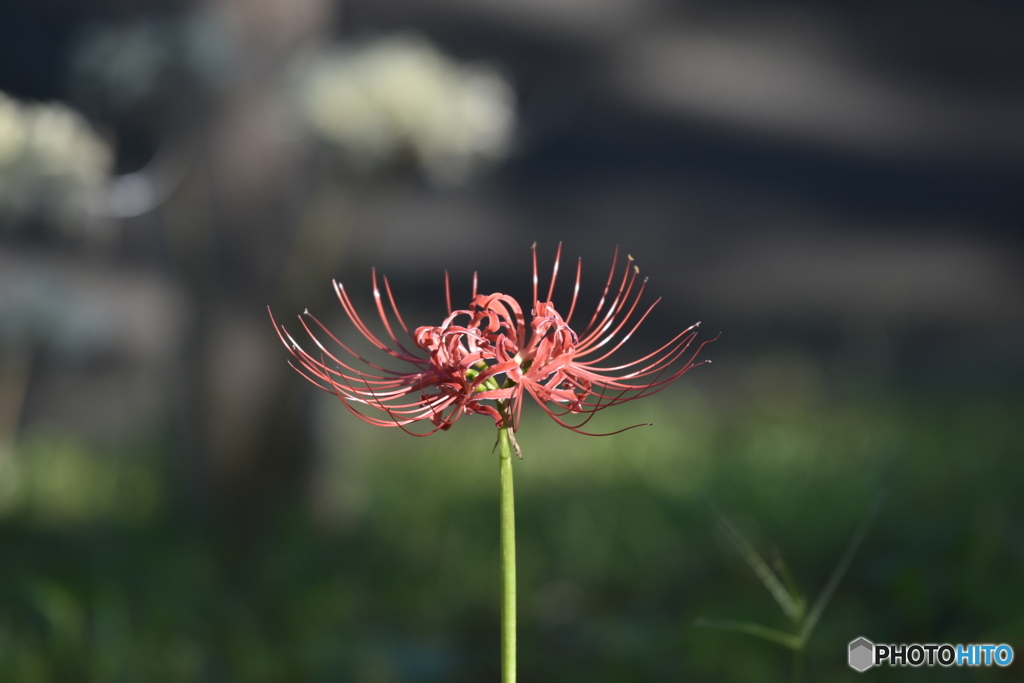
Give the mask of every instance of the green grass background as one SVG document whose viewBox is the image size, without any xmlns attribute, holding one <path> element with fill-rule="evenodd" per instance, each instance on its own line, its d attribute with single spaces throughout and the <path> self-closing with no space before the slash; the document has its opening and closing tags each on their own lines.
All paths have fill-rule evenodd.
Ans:
<svg viewBox="0 0 1024 683">
<path fill-rule="evenodd" d="M 648 420 L 656 424 L 604 439 L 578 436 L 528 410 L 519 438 L 525 457 L 515 463 L 518 537 L 520 681 L 786 681 L 791 675 L 790 653 L 748 636 L 695 627 L 696 618 L 746 620 L 786 630 L 787 618 L 718 528 L 708 502 L 727 515 L 767 560 L 782 558 L 808 601 L 817 595 L 878 492 L 887 491 L 886 501 L 816 631 L 806 654 L 806 681 L 1021 680 L 1024 667 L 1024 399 L 1010 395 L 892 391 L 839 398 L 814 395 L 716 401 L 685 385 L 659 396 L 606 412 L 599 425 L 609 429 Z M 183 503 L 183 485 L 169 440 L 102 448 L 43 425 L 27 429 L 6 459 L 16 467 L 17 487 L 0 494 L 0 681 L 49 681 L 350 681 L 366 683 L 499 680 L 498 470 L 493 427 L 485 418 L 467 417 L 448 432 L 421 439 L 360 424 L 326 395 L 315 402 L 318 462 L 305 497 L 282 502 L 253 525 L 223 525 Z M 1011 643 L 1018 657 L 1010 669 L 881 669 L 858 675 L 845 665 L 846 644 L 859 635 L 877 642 Z"/>
</svg>

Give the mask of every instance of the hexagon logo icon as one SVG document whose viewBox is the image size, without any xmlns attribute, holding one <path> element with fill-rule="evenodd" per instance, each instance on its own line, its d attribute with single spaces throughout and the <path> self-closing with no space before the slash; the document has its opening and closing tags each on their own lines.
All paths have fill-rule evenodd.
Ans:
<svg viewBox="0 0 1024 683">
<path fill-rule="evenodd" d="M 862 672 L 874 665 L 873 656 L 874 644 L 863 637 L 859 637 L 849 643 L 848 660 L 849 666 L 858 672 Z"/>
</svg>

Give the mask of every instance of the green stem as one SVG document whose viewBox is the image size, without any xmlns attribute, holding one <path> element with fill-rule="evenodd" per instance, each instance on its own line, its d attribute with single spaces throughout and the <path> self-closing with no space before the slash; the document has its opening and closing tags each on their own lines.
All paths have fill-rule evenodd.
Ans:
<svg viewBox="0 0 1024 683">
<path fill-rule="evenodd" d="M 512 452 L 510 432 L 509 428 L 501 428 L 498 434 L 500 470 L 500 536 L 502 587 L 502 683 L 516 683 L 516 575 L 514 501 L 512 465 Z"/>
</svg>

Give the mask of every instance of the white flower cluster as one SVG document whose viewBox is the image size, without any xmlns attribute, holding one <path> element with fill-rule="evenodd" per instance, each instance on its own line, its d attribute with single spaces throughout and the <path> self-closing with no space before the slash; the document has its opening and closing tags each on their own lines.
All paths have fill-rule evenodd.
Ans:
<svg viewBox="0 0 1024 683">
<path fill-rule="evenodd" d="M 113 161 L 112 149 L 91 128 L 82 116 L 61 103 L 33 104 L 20 102 L 0 92 L 0 233 L 15 229 L 27 221 L 39 220 L 66 231 L 76 231 L 101 221 L 96 211 L 103 200 Z"/>
<path fill-rule="evenodd" d="M 302 77 L 301 102 L 304 119 L 319 137 L 339 147 L 349 161 L 362 168 L 373 168 L 410 155 L 434 181 L 445 184 L 461 182 L 478 166 L 501 159 L 507 151 L 515 119 L 515 94 L 507 81 L 489 67 L 473 64 L 461 64 L 444 55 L 425 39 L 414 35 L 399 35 L 369 43 L 357 48 L 340 48 L 313 59 Z"/>
</svg>

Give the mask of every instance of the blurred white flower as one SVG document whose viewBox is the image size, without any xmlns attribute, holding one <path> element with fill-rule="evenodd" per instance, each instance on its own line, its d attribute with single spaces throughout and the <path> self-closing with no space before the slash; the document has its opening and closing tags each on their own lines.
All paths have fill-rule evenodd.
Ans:
<svg viewBox="0 0 1024 683">
<path fill-rule="evenodd" d="M 20 102 L 0 92 L 0 232 L 16 228 L 25 222 L 35 219 L 69 232 L 97 226 L 102 220 L 96 210 L 109 181 L 113 158 L 111 147 L 97 135 L 81 115 L 60 103 L 34 104 Z"/>
<path fill-rule="evenodd" d="M 399 35 L 372 42 L 356 48 L 338 48 L 310 60 L 301 80 L 300 101 L 304 119 L 316 135 L 340 148 L 343 154 L 359 168 L 373 168 L 410 154 L 432 180 L 444 184 L 461 182 L 478 166 L 500 160 L 507 152 L 515 120 L 515 94 L 508 82 L 492 69 L 483 65 L 459 63 L 442 54 L 426 39 L 413 35 Z"/>
<path fill-rule="evenodd" d="M 182 110 L 189 111 L 198 94 L 225 84 L 236 64 L 237 48 L 222 17 L 213 12 L 201 10 L 179 17 L 144 17 L 128 23 L 90 24 L 81 31 L 71 50 L 70 83 L 77 100 L 91 102 L 92 106 L 117 115 L 138 113 L 157 106 L 165 110 L 170 103 L 185 100 Z"/>
</svg>

